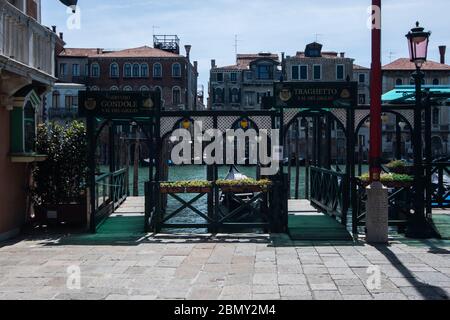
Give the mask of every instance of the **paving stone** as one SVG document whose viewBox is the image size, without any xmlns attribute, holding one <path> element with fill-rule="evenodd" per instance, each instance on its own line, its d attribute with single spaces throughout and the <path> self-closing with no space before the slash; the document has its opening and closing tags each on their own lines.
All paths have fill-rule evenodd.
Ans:
<svg viewBox="0 0 450 320">
<path fill-rule="evenodd" d="M 278 282 L 276 273 L 255 273 L 253 279 L 253 284 L 258 285 L 276 285 Z"/>
<path fill-rule="evenodd" d="M 321 300 L 342 300 L 343 298 L 339 291 L 334 290 L 332 291 L 313 291 L 313 293 L 314 299 Z"/>
<path fill-rule="evenodd" d="M 310 294 L 310 288 L 306 285 L 283 285 L 279 287 L 280 293 L 282 297 L 287 297 L 292 296 L 290 297 L 297 296 L 301 296 L 305 294 Z"/>
<path fill-rule="evenodd" d="M 280 290 L 278 286 L 276 285 L 253 285 L 252 288 L 252 293 L 255 294 L 264 294 L 279 293 Z"/>
<path fill-rule="evenodd" d="M 278 284 L 281 285 L 291 285 L 289 284 L 296 285 L 303 285 L 307 284 L 307 280 L 305 275 L 301 274 L 278 274 Z"/>
<path fill-rule="evenodd" d="M 190 290 L 187 296 L 187 299 L 192 300 L 217 300 L 219 297 L 221 292 L 221 288 L 217 287 L 205 286 L 193 286 Z"/>
<path fill-rule="evenodd" d="M 365 286 L 361 285 L 359 286 L 338 286 L 338 288 L 342 295 L 369 295 L 369 293 Z"/>
</svg>

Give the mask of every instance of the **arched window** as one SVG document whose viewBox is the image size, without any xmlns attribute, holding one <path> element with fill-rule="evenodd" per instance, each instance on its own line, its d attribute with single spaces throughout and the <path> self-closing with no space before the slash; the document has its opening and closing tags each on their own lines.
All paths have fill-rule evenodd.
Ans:
<svg viewBox="0 0 450 320">
<path fill-rule="evenodd" d="M 139 77 L 140 75 L 140 65 L 138 64 L 134 64 L 133 67 L 133 77 Z"/>
<path fill-rule="evenodd" d="M 52 94 L 52 108 L 59 108 L 59 103 L 60 95 L 59 91 L 54 91 Z"/>
<path fill-rule="evenodd" d="M 179 105 L 181 101 L 181 91 L 179 87 L 174 87 L 172 90 L 172 101 L 174 106 Z"/>
<path fill-rule="evenodd" d="M 99 91 L 100 90 L 98 86 L 92 86 L 91 89 L 91 91 Z"/>
<path fill-rule="evenodd" d="M 148 64 L 141 64 L 141 77 L 146 78 L 148 77 Z"/>
<path fill-rule="evenodd" d="M 439 108 L 434 108 L 432 112 L 432 124 L 436 126 L 439 125 L 440 119 L 440 113 Z"/>
<path fill-rule="evenodd" d="M 397 79 L 396 80 L 396 84 L 397 86 L 402 85 L 403 85 L 403 80 L 399 78 Z"/>
<path fill-rule="evenodd" d="M 223 103 L 223 89 L 221 88 L 216 88 L 214 92 L 214 102 L 217 103 Z"/>
<path fill-rule="evenodd" d="M 140 91 L 149 91 L 150 90 L 149 87 L 148 87 L 144 85 L 145 86 L 141 86 L 140 89 Z"/>
<path fill-rule="evenodd" d="M 119 76 L 119 67 L 117 63 L 112 63 L 110 66 L 110 77 L 113 78 L 118 78 Z"/>
<path fill-rule="evenodd" d="M 127 63 L 125 64 L 124 65 L 124 77 L 128 78 L 132 76 L 132 68 L 131 64 Z"/>
<path fill-rule="evenodd" d="M 133 90 L 131 86 L 125 86 L 123 89 L 123 91 L 132 91 Z"/>
<path fill-rule="evenodd" d="M 96 78 L 100 77 L 100 65 L 97 63 L 93 63 L 91 66 L 91 76 Z"/>
<path fill-rule="evenodd" d="M 112 86 L 110 89 L 110 91 L 119 91 L 119 88 L 116 86 Z"/>
<path fill-rule="evenodd" d="M 239 103 L 240 98 L 239 95 L 239 89 L 235 88 L 234 87 L 231 91 L 231 102 L 234 103 Z"/>
<path fill-rule="evenodd" d="M 159 63 L 155 63 L 153 66 L 153 77 L 156 78 L 161 78 L 162 76 L 162 65 Z"/>
<path fill-rule="evenodd" d="M 433 85 L 439 85 L 440 83 L 439 79 L 433 79 Z"/>
<path fill-rule="evenodd" d="M 181 65 L 178 63 L 174 63 L 172 66 L 172 76 L 175 77 L 181 77 Z"/>
</svg>

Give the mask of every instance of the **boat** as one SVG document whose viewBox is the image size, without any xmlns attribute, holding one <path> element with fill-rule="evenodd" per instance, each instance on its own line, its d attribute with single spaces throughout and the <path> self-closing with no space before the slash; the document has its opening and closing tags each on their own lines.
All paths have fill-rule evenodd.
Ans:
<svg viewBox="0 0 450 320">
<path fill-rule="evenodd" d="M 248 193 L 237 193 L 221 192 L 219 197 L 221 206 L 227 209 L 229 213 L 235 210 L 241 206 L 241 202 L 235 199 L 238 198 L 242 201 L 247 202 L 251 200 L 256 194 L 252 192 Z M 226 180 L 241 180 L 248 179 L 248 176 L 243 174 L 233 165 L 232 165 L 225 179 Z M 242 210 L 238 215 L 233 218 L 232 217 L 233 221 L 241 221 L 249 218 L 252 216 L 252 212 L 249 210 Z M 259 205 L 259 201 L 255 201 L 252 205 L 254 207 Z"/>
</svg>

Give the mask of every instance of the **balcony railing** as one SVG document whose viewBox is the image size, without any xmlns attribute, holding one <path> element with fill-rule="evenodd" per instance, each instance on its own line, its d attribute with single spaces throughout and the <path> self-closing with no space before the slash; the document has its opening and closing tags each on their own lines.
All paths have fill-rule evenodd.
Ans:
<svg viewBox="0 0 450 320">
<path fill-rule="evenodd" d="M 77 106 L 72 108 L 49 108 L 48 111 L 48 116 L 50 120 L 56 118 L 63 119 L 67 118 L 72 119 L 77 117 L 78 115 L 78 110 Z"/>
<path fill-rule="evenodd" d="M 50 75 L 54 76 L 54 62 L 55 34 L 32 18 L 28 16 L 7 1 L 0 1 L 0 54 L 28 66 L 42 71 Z"/>
</svg>

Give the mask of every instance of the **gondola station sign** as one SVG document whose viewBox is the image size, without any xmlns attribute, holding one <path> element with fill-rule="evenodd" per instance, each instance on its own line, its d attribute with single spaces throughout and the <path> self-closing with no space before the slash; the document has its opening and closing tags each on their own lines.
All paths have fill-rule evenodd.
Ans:
<svg viewBox="0 0 450 320">
<path fill-rule="evenodd" d="M 79 93 L 79 114 L 81 117 L 92 116 L 107 117 L 105 118 L 114 117 L 118 118 L 125 117 L 140 117 L 151 116 L 154 110 L 157 110 L 160 106 L 160 100 L 159 93 L 148 91 L 143 92 L 123 91 L 83 91 Z"/>
<path fill-rule="evenodd" d="M 275 83 L 275 94 L 276 104 L 278 107 L 305 108 L 339 108 L 355 106 L 357 103 L 357 82 L 281 82 L 279 83 Z"/>
</svg>

